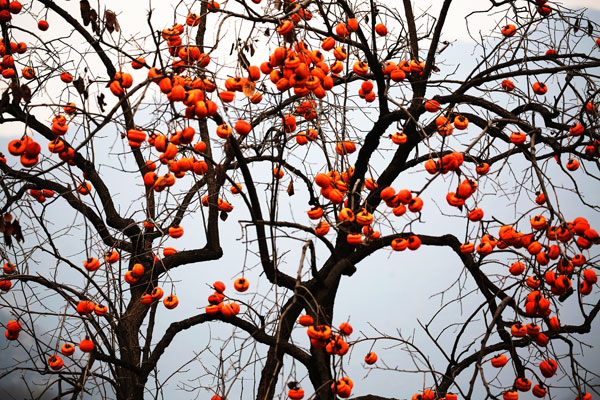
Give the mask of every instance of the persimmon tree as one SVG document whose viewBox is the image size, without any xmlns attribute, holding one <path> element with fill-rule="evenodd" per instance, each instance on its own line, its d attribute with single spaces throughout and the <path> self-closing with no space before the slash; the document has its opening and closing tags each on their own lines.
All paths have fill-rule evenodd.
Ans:
<svg viewBox="0 0 600 400">
<path fill-rule="evenodd" d="M 518 398 L 520 392 L 532 392 L 535 397 L 591 399 L 598 388 L 598 373 L 582 358 L 593 343 L 600 301 L 596 284 L 598 264 L 598 120 L 599 27 L 584 12 L 543 0 L 489 0 L 475 5 L 456 22 L 454 1 L 446 0 L 423 12 L 414 2 L 247 0 L 171 2 L 170 13 L 154 13 L 149 2 L 137 22 L 120 20 L 119 10 L 108 11 L 101 2 L 5 1 L 0 1 L 2 72 L 1 122 L 15 133 L 0 160 L 3 274 L 0 283 L 6 341 L 2 381 L 18 375 L 31 379 L 32 397 L 162 398 L 165 383 L 189 372 L 181 387 L 197 398 L 331 398 L 394 399 Z M 394 306 L 377 291 L 388 284 L 402 292 L 411 282 L 410 274 L 399 282 L 369 281 L 360 269 L 378 269 L 382 255 L 400 268 L 411 259 L 411 273 L 443 281 L 445 289 L 435 294 L 441 300 L 408 337 L 395 324 Z M 376 296 L 379 307 L 389 307 L 390 326 L 370 326 L 344 308 L 343 286 L 358 278 L 369 290 L 355 296 Z M 486 32 L 472 32 L 471 53 L 453 60 L 453 26 L 481 19 L 491 21 Z M 207 332 L 207 326 L 229 334 L 186 344 L 192 355 L 169 352 L 187 330 Z M 382 387 L 368 383 L 375 374 L 418 374 L 413 387 Z M 433 272 L 440 260 L 426 255 L 436 249 L 450 269 Z M 194 281 L 194 296 L 177 296 L 177 288 Z M 164 372 L 167 359 L 180 361 L 179 367 Z M 390 355 L 390 347 L 400 347 L 406 356 Z M 207 280 L 209 272 L 221 274 L 221 281 Z M 235 262 L 221 261 L 233 254 Z"/>
</svg>

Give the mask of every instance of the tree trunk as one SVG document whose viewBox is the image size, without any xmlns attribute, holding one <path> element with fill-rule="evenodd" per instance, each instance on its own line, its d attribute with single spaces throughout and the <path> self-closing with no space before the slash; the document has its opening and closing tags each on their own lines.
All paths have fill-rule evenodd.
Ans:
<svg viewBox="0 0 600 400">
<path fill-rule="evenodd" d="M 119 367 L 115 369 L 116 376 L 115 378 L 117 386 L 116 394 L 118 400 L 144 400 L 144 390 L 147 379 L 147 377 L 141 376 L 135 372 L 128 369 Z"/>
<path fill-rule="evenodd" d="M 148 308 L 138 301 L 133 300 L 140 298 L 134 294 L 128 308 L 118 326 L 117 331 L 117 337 L 119 345 L 119 355 L 124 364 L 137 368 L 141 368 L 141 349 L 139 339 L 139 332 Z M 122 400 L 142 400 L 144 397 L 144 390 L 148 375 L 140 371 L 133 370 L 125 367 L 116 367 L 115 372 L 117 399 Z"/>
</svg>

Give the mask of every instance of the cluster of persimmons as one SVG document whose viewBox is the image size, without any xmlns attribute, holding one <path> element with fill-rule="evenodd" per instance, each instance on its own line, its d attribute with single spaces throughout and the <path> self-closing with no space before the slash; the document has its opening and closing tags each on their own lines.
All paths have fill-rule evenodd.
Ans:
<svg viewBox="0 0 600 400">
<path fill-rule="evenodd" d="M 263 93 L 257 90 L 257 84 L 269 83 L 276 93 L 288 93 L 298 100 L 295 106 L 277 120 L 278 127 L 302 146 L 318 140 L 321 133 L 312 127 L 298 132 L 298 124 L 318 118 L 319 99 L 325 99 L 341 77 L 349 56 L 348 47 L 341 42 L 359 30 L 359 21 L 353 17 L 335 25 L 336 37 L 330 36 L 322 40 L 318 49 L 298 39 L 291 47 L 277 46 L 260 65 L 244 66 L 245 73 L 229 77 L 220 84 L 207 76 L 193 77 L 188 74 L 191 68 L 209 71 L 212 59 L 198 47 L 184 42 L 185 32 L 199 25 L 202 17 L 190 12 L 184 23 L 163 30 L 162 35 L 169 57 L 169 66 L 162 69 L 149 65 L 143 56 L 133 59 L 112 77 L 108 86 L 112 94 L 122 101 L 142 86 L 134 87 L 134 78 L 127 69 L 147 71 L 147 82 L 152 82 L 170 103 L 184 105 L 183 115 L 188 120 L 214 118 L 220 121 L 213 134 L 224 144 L 235 133 L 240 141 L 252 133 L 257 123 L 243 119 L 226 122 L 218 115 L 222 108 L 243 98 L 255 106 L 263 101 Z M 583 217 L 551 224 L 542 214 L 532 217 L 527 232 L 521 232 L 510 225 L 501 226 L 497 238 L 488 233 L 482 236 L 478 244 L 469 242 L 460 246 L 460 252 L 485 257 L 497 249 L 511 248 L 533 257 L 537 273 L 523 276 L 529 269 L 525 259 L 513 262 L 507 270 L 510 275 L 518 278 L 528 293 L 524 302 L 526 315 L 532 322 L 515 322 L 510 332 L 515 337 L 529 337 L 539 346 L 545 347 L 549 340 L 548 333 L 560 331 L 560 323 L 551 306 L 551 296 L 559 297 L 577 289 L 582 296 L 590 294 L 597 279 L 595 271 L 587 265 L 582 253 L 567 254 L 560 244 L 575 243 L 568 248 L 587 249 L 600 242 L 599 235 Z M 187 126 L 168 134 L 151 132 L 141 127 L 130 129 L 122 135 L 132 150 L 147 156 L 143 172 L 143 183 L 149 193 L 160 192 L 173 186 L 189 173 L 201 176 L 207 173 L 211 161 L 203 158 L 208 148 L 193 127 Z M 336 228 L 345 233 L 347 243 L 354 246 L 366 245 L 382 236 L 373 226 L 377 218 L 365 207 L 354 210 L 348 206 L 347 195 L 354 168 L 321 172 L 312 177 L 323 198 L 339 208 L 335 216 Z M 349 323 L 342 323 L 337 331 L 328 325 L 320 324 L 308 314 L 298 319 L 300 325 L 306 327 L 311 346 L 338 356 L 346 355 L 352 346 L 346 340 L 353 330 Z M 394 216 L 399 217 L 408 212 L 419 214 L 425 206 L 422 198 L 410 189 L 379 188 L 374 178 L 364 180 L 363 189 L 377 194 Z M 68 103 L 52 118 L 50 129 L 55 138 L 47 143 L 48 151 L 64 162 L 74 165 L 75 150 L 66 139 L 70 123 L 81 110 L 75 103 Z M 445 114 L 438 101 L 423 99 L 422 109 L 435 115 L 436 131 L 444 138 L 469 127 L 469 120 L 461 114 Z M 425 62 L 417 60 L 386 61 L 380 68 L 390 85 L 423 75 Z M 18 158 L 24 168 L 33 168 L 39 163 L 42 147 L 29 134 L 9 142 L 8 152 Z M 240 313 L 240 304 L 226 301 L 225 286 L 222 282 L 215 282 L 205 310 L 207 314 L 230 318 Z M 457 151 L 423 162 L 424 170 L 433 175 L 457 172 L 464 162 L 463 153 Z M 352 72 L 362 81 L 357 87 L 359 97 L 370 103 L 377 99 L 368 62 L 358 59 L 352 63 Z M 15 55 L 28 52 L 27 43 L 0 43 L 2 77 L 16 80 Z M 465 178 L 446 197 L 448 204 L 461 210 L 478 189 L 477 179 Z M 512 389 L 504 393 L 504 400 L 518 399 L 518 391 L 531 391 L 535 397 L 544 397 L 547 391 L 541 382 L 532 387 L 531 381 L 522 376 L 517 378 Z M 179 300 L 173 293 L 163 298 L 164 290 L 157 286 L 141 296 L 140 303 L 149 306 L 161 300 L 168 310 L 177 307 Z M 313 231 L 316 236 L 326 236 L 331 228 L 323 206 L 313 206 L 307 213 L 310 220 L 316 221 Z M 298 22 L 311 20 L 312 14 L 301 7 L 290 18 L 281 22 L 276 31 L 282 37 L 289 38 Z M 418 250 L 422 240 L 416 235 L 394 237 L 390 245 L 394 251 Z M 108 313 L 108 307 L 83 299 L 76 306 L 77 314 L 102 316 Z M 344 399 L 352 394 L 353 382 L 348 376 L 331 383 L 331 390 Z M 125 283 L 136 284 L 147 272 L 142 264 L 135 263 L 124 275 Z M 0 1 L 0 21 L 6 22 L 21 11 L 20 3 L 13 1 L 4 6 Z M 335 142 L 335 150 L 339 157 L 345 157 L 357 151 L 357 143 L 346 139 Z M 558 366 L 555 360 L 548 358 L 539 364 L 540 373 L 548 379 L 556 373 Z M 33 188 L 28 193 L 41 203 L 56 194 L 47 188 Z M 6 339 L 16 340 L 22 328 L 18 320 L 7 323 Z M 467 211 L 466 219 L 474 223 L 484 220 L 484 209 L 475 207 Z M 93 187 L 84 176 L 74 190 L 80 195 L 90 195 Z M 516 146 L 523 146 L 529 137 L 524 132 L 511 132 L 509 141 Z M 99 258 L 89 257 L 82 265 L 91 274 L 102 266 Z M 183 226 L 172 225 L 164 232 L 176 240 L 184 235 Z M 48 359 L 48 367 L 58 371 L 65 363 L 56 353 Z M 400 147 L 408 142 L 407 134 L 400 131 L 391 135 L 392 142 Z M 414 394 L 413 399 L 433 400 L 439 398 L 433 389 Z M 537 96 L 544 96 L 549 88 L 544 82 L 535 82 L 531 88 Z M 103 257 L 105 266 L 119 261 L 120 254 L 112 249 Z M 24 66 L 20 75 L 26 80 L 36 79 L 35 66 Z M 509 362 L 505 354 L 491 358 L 492 367 L 501 368 Z M 235 280 L 234 287 L 240 293 L 249 289 L 249 281 L 242 277 Z M 80 351 L 92 352 L 95 343 L 86 336 L 79 344 Z M 215 201 L 222 212 L 231 212 L 234 206 L 219 196 Z M 290 399 L 302 399 L 305 391 L 296 384 L 288 393 Z M 483 162 L 475 167 L 475 176 L 481 177 L 490 172 L 490 166 Z M 585 127 L 577 122 L 568 131 L 573 138 L 584 134 Z M 514 36 L 518 29 L 510 23 L 500 30 L 506 39 Z M 537 0 L 539 15 L 546 16 L 552 12 L 544 0 Z M 60 349 L 61 355 L 70 356 L 75 353 L 75 345 L 66 342 Z M 384 24 L 378 23 L 373 26 L 377 36 L 385 37 L 389 31 Z M 67 85 L 73 84 L 74 76 L 64 70 L 58 77 Z M 515 90 L 515 84 L 506 78 L 500 85 L 507 93 Z M 368 366 L 377 362 L 377 355 L 371 351 L 363 359 Z M 533 318 L 546 318 L 550 329 L 544 332 Z M 580 165 L 578 160 L 571 159 L 566 164 L 567 170 L 576 171 Z M 7 262 L 3 270 L 6 275 L 14 274 L 18 268 Z M 599 142 L 585 148 L 586 154 L 598 154 Z M 598 113 L 596 106 L 588 101 L 584 110 L 590 114 Z M 1 280 L 0 289 L 7 292 L 12 285 L 10 280 Z M 283 179 L 284 170 L 277 166 L 273 172 L 275 179 Z M 156 221 L 145 220 L 142 225 L 148 230 L 156 228 Z M 361 226 L 360 232 L 344 231 L 351 223 Z M 243 190 L 239 182 L 229 188 L 233 195 Z M 210 0 L 208 11 L 218 11 L 221 5 Z M 176 250 L 170 246 L 162 251 L 165 257 L 175 254 Z M 545 194 L 540 193 L 536 201 L 540 207 L 546 203 Z M 49 28 L 47 21 L 38 21 L 38 28 L 43 31 Z M 200 203 L 208 207 L 211 199 L 206 195 Z M 445 393 L 445 400 L 457 399 L 455 394 Z M 158 174 L 163 165 L 168 172 Z M 8 162 L 0 154 L 0 162 Z"/>
</svg>

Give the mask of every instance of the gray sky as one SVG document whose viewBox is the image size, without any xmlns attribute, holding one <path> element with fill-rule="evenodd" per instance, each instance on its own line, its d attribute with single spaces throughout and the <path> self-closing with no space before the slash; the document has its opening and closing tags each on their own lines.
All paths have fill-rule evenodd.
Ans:
<svg viewBox="0 0 600 400">
<path fill-rule="evenodd" d="M 348 319 L 354 325 L 357 339 L 360 331 L 373 335 L 370 324 L 391 334 L 399 327 L 407 338 L 417 331 L 416 340 L 427 348 L 428 343 L 415 320 L 425 322 L 439 307 L 440 299 L 430 295 L 448 287 L 450 279 L 455 279 L 460 273 L 458 262 L 449 252 L 437 249 L 423 249 L 419 252 L 398 254 L 384 250 L 364 261 L 354 277 L 343 280 L 336 309 L 336 324 Z M 199 304 L 203 304 L 210 291 L 206 285 L 220 279 L 231 287 L 232 280 L 237 276 L 243 263 L 243 248 L 238 239 L 241 234 L 235 213 L 223 226 L 224 248 L 237 250 L 228 251 L 220 261 L 200 266 L 192 275 L 187 267 L 173 272 L 171 277 L 176 283 L 180 306 L 174 311 L 160 310 L 157 332 L 164 331 L 170 322 L 196 313 Z M 365 394 L 375 387 L 377 393 L 383 395 L 397 395 L 401 387 L 403 396 L 408 395 L 407 388 L 416 391 L 423 385 L 421 375 L 401 375 L 391 371 L 374 371 L 355 389 L 355 394 Z M 183 332 L 169 350 L 165 360 L 160 365 L 162 378 L 168 376 L 180 365 L 183 357 L 191 358 L 190 343 L 202 348 L 207 342 L 208 328 L 202 327 Z M 450 64 L 468 64 L 463 55 L 469 52 L 470 46 L 466 45 L 467 36 L 463 19 L 454 17 L 455 25 L 447 27 L 458 41 L 445 54 Z M 130 21 L 139 20 L 140 4 L 147 4 L 142 0 L 133 2 L 107 1 L 107 7 L 123 11 L 119 17 L 123 29 L 129 32 L 137 29 Z M 398 365 L 404 366 L 408 357 L 398 349 L 389 349 L 390 344 L 380 340 L 375 347 L 381 361 L 393 368 Z M 369 349 L 370 343 L 358 344 L 346 371 L 358 382 L 367 372 L 359 361 Z M 127 208 L 136 195 L 126 183 L 113 179 L 115 198 L 122 200 L 123 208 Z M 0 126 L 0 149 L 6 149 L 7 138 L 21 135 L 22 131 L 16 130 L 7 123 Z M 568 1 L 569 6 L 585 6 L 598 10 L 588 15 L 598 19 L 600 4 L 592 0 Z M 211 336 L 226 338 L 231 332 L 231 328 L 217 323 L 210 331 Z M 293 271 L 297 268 L 297 249 L 286 257 L 282 268 Z M 157 8 L 156 15 L 169 15 L 169 2 L 154 2 L 153 6 Z M 472 7 L 472 1 L 460 1 L 451 11 L 457 15 Z M 201 228 L 186 225 L 186 238 L 202 237 Z M 166 393 L 173 397 L 182 396 L 176 389 L 177 377 L 164 388 Z M 461 311 L 452 307 L 439 322 L 451 322 Z M 483 19 L 474 19 L 472 30 L 484 29 L 491 23 Z M 254 270 L 246 273 L 253 285 L 265 280 Z M 191 372 L 183 375 L 183 379 L 196 377 L 199 365 L 191 363 Z M 170 240 L 164 244 L 182 248 L 193 243 Z M 501 205 L 491 204 L 488 209 L 500 216 L 504 211 Z M 306 345 L 304 332 L 299 330 L 293 338 Z M 300 192 L 294 201 L 304 207 L 306 196 Z M 419 1 L 419 6 L 423 8 L 436 1 Z M 240 295 L 241 299 L 251 299 L 251 292 Z M 599 360 L 593 351 L 586 359 Z M 118 175 L 105 168 L 106 177 Z M 203 354 L 208 366 L 211 362 L 208 354 Z M 427 196 L 427 205 L 432 207 L 432 198 Z M 243 215 L 241 202 L 235 204 Z M 75 243 L 72 249 L 74 253 L 79 250 Z M 423 177 L 415 176 L 415 182 Z M 437 226 L 432 224 L 424 229 Z M 266 286 L 258 288 L 269 290 Z M 463 316 L 469 313 L 465 310 Z"/>
</svg>

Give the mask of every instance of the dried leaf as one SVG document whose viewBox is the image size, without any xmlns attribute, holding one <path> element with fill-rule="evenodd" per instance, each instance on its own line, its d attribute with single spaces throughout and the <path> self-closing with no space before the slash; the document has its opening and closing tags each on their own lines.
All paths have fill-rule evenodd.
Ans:
<svg viewBox="0 0 600 400">
<path fill-rule="evenodd" d="M 239 53 L 238 51 L 238 58 L 240 62 L 244 69 L 247 69 L 250 65 L 250 63 L 247 58 L 241 50 Z"/>
<path fill-rule="evenodd" d="M 89 24 L 92 19 L 91 18 L 91 12 L 90 5 L 88 1 L 89 0 L 81 0 L 80 3 L 80 7 L 81 15 L 83 22 L 84 26 L 90 25 Z"/>
<path fill-rule="evenodd" d="M 98 15 L 97 13 L 93 8 L 90 12 L 90 19 L 92 26 L 93 31 L 98 35 L 100 35 L 100 30 L 98 22 Z"/>
<path fill-rule="evenodd" d="M 295 193 L 294 188 L 293 181 L 290 181 L 290 182 L 286 191 L 287 191 L 288 196 L 292 197 Z"/>
<path fill-rule="evenodd" d="M 10 235 L 6 232 L 4 232 L 3 235 L 5 243 L 7 246 L 12 248 L 12 240 Z"/>
<path fill-rule="evenodd" d="M 291 32 L 284 36 L 284 38 L 285 42 L 290 44 L 291 45 L 292 45 L 297 42 L 296 34 L 295 30 L 292 30 Z"/>
<path fill-rule="evenodd" d="M 105 96 L 102 92 L 97 98 L 98 102 L 98 106 L 100 107 L 102 113 L 106 112 L 105 111 L 105 109 L 106 103 L 104 102 Z"/>
<path fill-rule="evenodd" d="M 12 236 L 14 229 L 11 223 L 9 222 L 8 224 L 7 222 L 4 233 L 9 236 Z"/>
<path fill-rule="evenodd" d="M 19 222 L 15 219 L 12 223 L 13 230 L 13 234 L 12 234 L 18 242 L 24 242 L 24 238 L 22 232 Z"/>
<path fill-rule="evenodd" d="M 23 99 L 25 103 L 29 103 L 31 101 L 32 95 L 31 89 L 26 85 L 24 83 L 21 87 L 21 94 Z"/>
<path fill-rule="evenodd" d="M 82 77 L 78 77 L 73 83 L 73 84 L 80 95 L 83 95 L 86 100 L 88 97 L 88 92 L 86 86 L 85 88 L 85 83 Z"/>
<path fill-rule="evenodd" d="M 245 81 L 242 88 L 244 96 L 248 97 L 252 96 L 255 92 L 255 84 L 251 83 L 253 82 Z"/>
<path fill-rule="evenodd" d="M 109 10 L 106 10 L 104 15 L 105 21 L 106 29 L 111 33 L 116 30 L 118 33 L 120 29 L 120 27 L 118 23 L 117 18 L 115 13 Z"/>
<path fill-rule="evenodd" d="M 588 20 L 587 32 L 590 36 L 592 35 L 594 31 L 593 26 L 590 20 Z"/>
<path fill-rule="evenodd" d="M 224 211 L 221 211 L 219 215 L 219 216 L 222 221 L 226 221 L 228 217 L 228 213 Z"/>
<path fill-rule="evenodd" d="M 19 222 L 15 219 L 12 223 L 8 221 L 2 221 L 2 229 L 0 230 L 3 234 L 5 243 L 9 247 L 13 247 L 11 235 L 19 242 L 23 242 L 24 238 L 22 232 Z"/>
<path fill-rule="evenodd" d="M 580 18 L 577 18 L 574 24 L 574 31 L 576 34 L 579 30 L 580 24 Z"/>
</svg>

